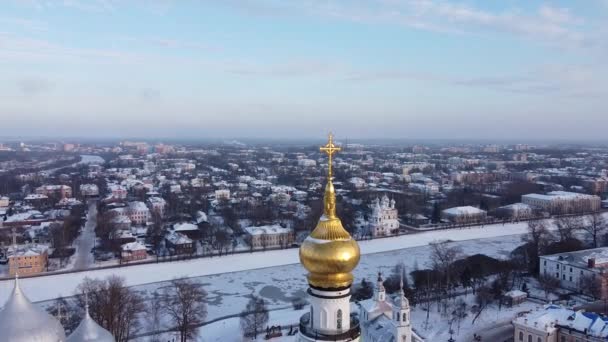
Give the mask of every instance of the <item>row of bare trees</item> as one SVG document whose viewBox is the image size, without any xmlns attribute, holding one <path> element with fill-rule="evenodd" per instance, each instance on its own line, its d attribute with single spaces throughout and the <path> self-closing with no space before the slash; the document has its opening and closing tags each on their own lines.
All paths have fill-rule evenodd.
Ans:
<svg viewBox="0 0 608 342">
<path fill-rule="evenodd" d="M 577 238 L 583 235 L 589 240 L 589 244 L 591 248 L 599 247 L 607 242 L 608 224 L 601 213 L 595 213 L 585 216 L 567 216 L 556 218 L 552 221 L 542 220 L 528 221 L 528 233 L 523 237 L 523 241 L 527 243 L 526 248 L 526 254 L 529 271 L 538 275 L 539 267 L 539 256 L 545 254 L 552 254 L 579 250 L 585 248 L 585 244 Z M 555 227 L 553 231 L 549 230 L 551 224 Z"/>
<path fill-rule="evenodd" d="M 132 339 L 138 332 L 143 322 L 149 321 L 152 332 L 168 330 L 177 332 L 180 342 L 190 341 L 194 339 L 207 314 L 206 299 L 207 294 L 200 283 L 190 279 L 181 278 L 172 280 L 169 284 L 152 293 L 148 299 L 143 293 L 126 286 L 123 278 L 116 276 L 110 276 L 104 279 L 97 279 L 85 278 L 76 290 L 77 294 L 74 298 L 57 298 L 56 305 L 50 306 L 49 311 L 52 315 L 57 316 L 68 333 L 74 330 L 79 323 L 83 316 L 83 309 L 88 303 L 90 316 L 100 325 L 111 333 L 118 342 L 123 342 Z M 152 341 L 160 341 L 156 335 Z"/>
</svg>

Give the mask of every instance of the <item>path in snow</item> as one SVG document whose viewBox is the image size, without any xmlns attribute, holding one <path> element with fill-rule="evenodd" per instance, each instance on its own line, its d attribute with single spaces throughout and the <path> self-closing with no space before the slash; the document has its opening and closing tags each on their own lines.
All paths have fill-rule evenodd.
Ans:
<svg viewBox="0 0 608 342">
<path fill-rule="evenodd" d="M 86 223 L 77 241 L 77 248 L 73 270 L 82 270 L 89 269 L 93 262 L 93 257 L 91 250 L 95 244 L 95 232 L 97 212 L 96 201 L 91 201 L 89 205 Z"/>
</svg>

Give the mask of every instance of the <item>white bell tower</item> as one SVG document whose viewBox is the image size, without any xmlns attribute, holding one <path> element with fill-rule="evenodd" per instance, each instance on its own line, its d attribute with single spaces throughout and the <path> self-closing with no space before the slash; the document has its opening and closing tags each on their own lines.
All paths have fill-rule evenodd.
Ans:
<svg viewBox="0 0 608 342">
<path fill-rule="evenodd" d="M 393 312 L 392 317 L 393 323 L 395 327 L 395 332 L 394 334 L 396 342 L 413 342 L 411 325 L 410 308 L 409 302 L 404 293 L 403 284 L 403 275 L 401 275 L 400 290 L 397 297 L 393 305 Z"/>
</svg>

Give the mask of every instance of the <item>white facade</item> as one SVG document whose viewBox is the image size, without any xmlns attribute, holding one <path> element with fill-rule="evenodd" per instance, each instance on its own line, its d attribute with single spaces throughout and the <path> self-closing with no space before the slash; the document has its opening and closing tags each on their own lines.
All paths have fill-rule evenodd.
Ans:
<svg viewBox="0 0 608 342">
<path fill-rule="evenodd" d="M 530 205 L 539 208 L 552 214 L 579 213 L 585 212 L 598 211 L 601 207 L 601 199 L 599 196 L 577 193 L 561 191 L 553 191 L 545 195 L 541 194 L 532 194 L 522 195 L 522 203 Z"/>
<path fill-rule="evenodd" d="M 139 224 L 137 225 L 145 224 L 149 221 L 150 217 L 150 211 L 144 202 L 136 201 L 129 203 L 128 215 L 131 220 L 133 224 Z"/>
<path fill-rule="evenodd" d="M 148 200 L 148 205 L 149 203 L 150 210 L 152 213 L 157 212 L 162 217 L 163 217 L 165 212 L 166 202 L 162 197 L 150 197 Z"/>
<path fill-rule="evenodd" d="M 80 189 L 81 195 L 85 197 L 90 196 L 98 196 L 99 194 L 99 189 L 97 185 L 95 184 L 82 184 L 81 186 L 80 184 Z"/>
<path fill-rule="evenodd" d="M 540 274 L 543 275 L 557 277 L 560 281 L 560 287 L 575 291 L 580 291 L 584 278 L 601 279 L 603 275 L 608 267 L 608 247 L 599 248 L 541 256 L 540 257 Z M 600 282 L 602 297 L 608 289 L 605 288 L 606 284 L 604 282 Z"/>
<path fill-rule="evenodd" d="M 372 206 L 372 214 L 369 221 L 369 229 L 373 237 L 395 235 L 399 230 L 398 212 L 395 208 L 395 200 L 389 200 L 386 194 L 381 201 L 377 198 Z"/>
<path fill-rule="evenodd" d="M 326 341 L 329 336 L 331 341 L 352 341 L 356 342 L 361 340 L 357 333 L 350 337 L 348 333 L 351 328 L 351 307 L 350 303 L 351 293 L 351 287 L 340 289 L 318 289 L 311 286 L 309 289 L 310 312 L 301 319 L 305 321 L 306 327 L 305 331 L 300 330 L 299 340 L 301 342 Z"/>
<path fill-rule="evenodd" d="M 383 283 L 383 279 L 379 273 L 373 298 L 360 302 L 360 312 L 359 316 L 361 321 L 362 336 L 362 340 L 368 342 L 382 342 L 386 341 L 405 342 L 424 342 L 412 329 L 409 302 L 404 293 L 403 288 L 401 288 L 397 296 L 392 300 L 388 299 Z"/>
<path fill-rule="evenodd" d="M 604 321 L 599 315 L 591 312 L 577 311 L 556 305 L 547 305 L 543 310 L 535 311 L 519 316 L 512 321 L 514 328 L 514 342 L 594 342 L 605 341 L 608 337 L 608 322 Z"/>
</svg>

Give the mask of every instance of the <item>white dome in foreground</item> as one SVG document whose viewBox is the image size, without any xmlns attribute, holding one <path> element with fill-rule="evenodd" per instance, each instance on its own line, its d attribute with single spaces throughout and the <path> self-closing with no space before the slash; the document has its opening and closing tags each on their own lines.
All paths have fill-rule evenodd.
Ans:
<svg viewBox="0 0 608 342">
<path fill-rule="evenodd" d="M 115 340 L 111 333 L 103 328 L 92 319 L 89 314 L 88 307 L 86 310 L 85 316 L 73 333 L 68 337 L 67 342 L 115 342 Z"/>
<path fill-rule="evenodd" d="M 18 280 L 15 279 L 15 286 L 11 295 L 6 304 L 0 313 L 0 338 L 2 341 L 19 342 L 66 342 L 65 332 L 59 321 L 49 314 L 32 304 L 22 292 L 20 288 Z"/>
</svg>

